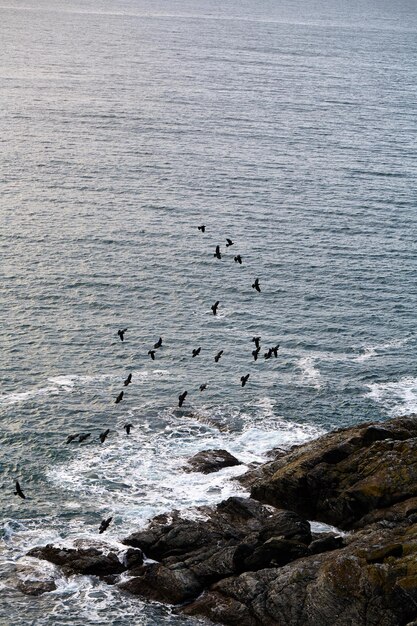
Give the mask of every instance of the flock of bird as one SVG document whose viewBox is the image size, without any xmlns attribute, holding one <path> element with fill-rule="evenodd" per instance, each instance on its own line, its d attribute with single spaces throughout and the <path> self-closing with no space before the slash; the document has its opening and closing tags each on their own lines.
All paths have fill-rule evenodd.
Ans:
<svg viewBox="0 0 417 626">
<path fill-rule="evenodd" d="M 80 443 L 91 437 L 91 433 L 78 433 L 67 436 L 66 445 L 76 441 Z M 251 339 L 255 346 L 252 355 L 256 362 L 261 350 L 261 336 L 256 336 Z M 147 353 L 154 362 L 157 351 L 163 346 L 163 340 L 161 336 Z M 279 344 L 278 344 L 267 349 L 264 355 L 264 359 L 270 359 L 273 355 L 276 359 L 278 355 Z M 102 520 L 99 529 L 99 533 L 103 533 L 108 527 L 112 521 L 112 517 Z M 16 481 L 14 494 L 25 500 L 26 498 L 17 479 Z M 188 394 L 187 389 L 178 395 L 178 406 L 182 407 Z M 107 429 L 99 435 L 99 439 L 102 445 L 111 431 Z M 118 329 L 117 334 L 121 341 L 124 342 L 124 338 L 128 328 Z M 241 386 L 245 387 L 251 374 L 245 374 L 240 377 Z M 220 245 L 217 245 L 213 256 L 219 260 L 223 257 L 220 249 Z M 252 288 L 261 294 L 259 278 L 255 278 Z M 215 317 L 217 314 L 220 301 L 216 301 L 210 308 Z M 121 390 L 115 400 L 115 404 L 119 404 L 124 399 L 124 391 Z M 125 388 L 132 382 L 132 373 L 129 373 L 127 377 L 123 382 Z M 128 436 L 134 426 L 130 423 L 125 423 L 124 428 Z M 197 357 L 201 351 L 201 346 L 192 350 L 192 358 Z M 215 363 L 218 363 L 224 351 L 220 350 L 214 357 Z M 242 256 L 239 254 L 233 257 L 235 262 L 242 265 Z M 226 248 L 233 247 L 234 243 L 230 238 L 226 238 Z M 199 388 L 202 393 L 207 387 L 209 383 L 202 383 Z M 199 225 L 198 230 L 205 234 L 206 229 L 206 225 Z"/>
</svg>

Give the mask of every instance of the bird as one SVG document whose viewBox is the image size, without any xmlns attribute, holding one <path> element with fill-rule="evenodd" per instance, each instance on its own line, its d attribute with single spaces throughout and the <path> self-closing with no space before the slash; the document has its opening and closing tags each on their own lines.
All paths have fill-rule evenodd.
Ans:
<svg viewBox="0 0 417 626">
<path fill-rule="evenodd" d="M 133 425 L 131 423 L 123 425 L 125 430 L 126 430 L 127 435 L 131 434 L 130 433 L 131 428 L 133 428 Z"/>
<path fill-rule="evenodd" d="M 130 372 L 128 376 L 124 381 L 124 386 L 128 386 L 131 383 L 132 379 L 132 375 Z"/>
<path fill-rule="evenodd" d="M 69 435 L 67 438 L 66 444 L 68 444 L 70 443 L 78 437 L 79 437 L 79 433 L 73 435 Z"/>
<path fill-rule="evenodd" d="M 259 283 L 259 278 L 256 278 L 254 283 L 252 284 L 252 288 L 253 288 L 259 292 L 261 292 L 260 286 Z"/>
<path fill-rule="evenodd" d="M 14 495 L 18 495 L 20 498 L 25 499 L 26 499 L 26 497 L 23 492 L 18 481 L 16 479 L 15 483 L 15 487 L 16 491 L 14 491 Z"/>
<path fill-rule="evenodd" d="M 186 397 L 188 392 L 186 391 L 183 392 L 183 393 L 179 395 L 179 407 L 181 407 Z"/>
<path fill-rule="evenodd" d="M 124 394 L 124 393 L 122 390 L 117 397 L 115 401 L 116 404 L 120 403 L 122 401 Z"/>
<path fill-rule="evenodd" d="M 277 346 L 271 348 L 271 349 L 273 353 L 275 358 L 277 358 L 278 354 L 279 344 L 275 345 Z"/>
<path fill-rule="evenodd" d="M 102 520 L 99 528 L 99 532 L 100 534 L 104 532 L 108 527 L 113 518 L 111 517 L 108 518 L 104 520 Z"/>
<path fill-rule="evenodd" d="M 230 246 L 234 245 L 234 243 L 230 238 L 226 238 L 227 244 L 226 242 L 226 247 L 230 247 Z"/>
<path fill-rule="evenodd" d="M 216 247 L 216 250 L 213 256 L 217 258 L 217 259 L 221 259 L 220 247 L 218 244 Z"/>
<path fill-rule="evenodd" d="M 110 431 L 110 429 L 108 429 L 106 430 L 100 434 L 99 438 L 100 438 L 101 443 L 105 443 L 104 442 L 108 435 Z"/>
<path fill-rule="evenodd" d="M 261 337 L 259 336 L 257 337 L 253 337 L 251 341 L 255 343 L 255 346 L 257 349 L 260 348 L 260 341 Z"/>
<path fill-rule="evenodd" d="M 201 351 L 201 347 L 200 347 L 196 349 L 193 349 L 192 352 L 192 358 L 197 357 L 195 356 L 199 355 L 200 351 Z"/>
<path fill-rule="evenodd" d="M 241 384 L 243 388 L 246 384 L 250 375 L 251 374 L 247 374 L 247 375 L 241 377 Z"/>
<path fill-rule="evenodd" d="M 125 332 L 129 329 L 126 328 L 124 329 L 119 329 L 117 333 L 121 340 L 122 341 L 124 341 L 124 336 Z"/>
<path fill-rule="evenodd" d="M 219 303 L 219 301 L 216 301 L 214 305 L 211 306 L 211 308 L 214 316 L 215 315 L 217 314 L 217 310 Z"/>
<path fill-rule="evenodd" d="M 154 345 L 154 349 L 157 349 L 161 347 L 162 345 L 162 337 L 160 337 L 156 343 Z"/>
<path fill-rule="evenodd" d="M 272 355 L 272 350 L 270 347 L 267 352 L 264 354 L 264 358 L 266 359 L 270 359 Z"/>
<path fill-rule="evenodd" d="M 148 355 L 150 355 L 152 360 L 155 360 L 155 350 L 149 350 L 148 353 Z"/>
<path fill-rule="evenodd" d="M 217 363 L 220 359 L 224 351 L 222 350 L 220 350 L 216 355 L 214 358 L 215 362 Z"/>
<path fill-rule="evenodd" d="M 200 225 L 202 226 L 198 226 L 198 230 L 199 230 L 203 233 L 205 232 L 206 226 L 204 225 Z"/>
<path fill-rule="evenodd" d="M 242 259 L 241 255 L 237 255 L 234 257 L 234 261 L 237 263 L 242 264 Z"/>
<path fill-rule="evenodd" d="M 260 352 L 260 347 L 256 348 L 256 349 L 252 351 L 252 355 L 253 355 L 255 361 L 257 361 L 259 352 Z"/>
<path fill-rule="evenodd" d="M 79 438 L 79 442 L 81 442 L 85 440 L 92 435 L 90 434 L 92 433 L 87 433 L 85 434 L 80 434 Z"/>
<path fill-rule="evenodd" d="M 199 388 L 201 393 L 203 391 L 207 388 L 207 383 L 203 383 L 205 384 L 201 384 Z"/>
</svg>

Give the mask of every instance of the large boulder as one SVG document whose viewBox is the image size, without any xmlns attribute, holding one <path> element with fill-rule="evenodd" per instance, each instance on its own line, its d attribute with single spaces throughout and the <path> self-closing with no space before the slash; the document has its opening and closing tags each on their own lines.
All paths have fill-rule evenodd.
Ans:
<svg viewBox="0 0 417 626">
<path fill-rule="evenodd" d="M 95 548 L 83 549 L 72 549 L 55 547 L 49 544 L 47 546 L 34 548 L 28 552 L 28 556 L 30 556 L 45 560 L 60 566 L 68 576 L 75 573 L 87 575 L 95 575 L 99 577 L 105 577 L 110 576 L 124 572 L 127 568 L 122 564 L 114 553 L 110 553 L 105 555 Z"/>
<path fill-rule="evenodd" d="M 187 461 L 188 466 L 183 469 L 188 472 L 199 472 L 206 474 L 216 472 L 224 468 L 236 466 L 242 464 L 239 460 L 227 451 L 222 449 L 218 450 L 212 449 L 208 449 L 200 452 L 196 454 Z"/>
</svg>

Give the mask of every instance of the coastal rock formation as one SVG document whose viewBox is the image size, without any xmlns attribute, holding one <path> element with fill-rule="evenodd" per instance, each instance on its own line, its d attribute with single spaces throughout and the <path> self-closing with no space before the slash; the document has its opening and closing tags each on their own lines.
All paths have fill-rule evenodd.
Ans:
<svg viewBox="0 0 417 626">
<path fill-rule="evenodd" d="M 188 466 L 184 467 L 185 471 L 192 472 L 200 472 L 206 474 L 218 471 L 223 468 L 241 465 L 240 461 L 227 451 L 222 449 L 218 450 L 209 449 L 200 452 L 196 454 L 187 461 Z"/>
<path fill-rule="evenodd" d="M 251 487 L 251 497 L 230 497 L 213 508 L 201 507 L 185 518 L 177 511 L 155 517 L 146 528 L 130 535 L 122 542 L 129 547 L 122 563 L 114 554 L 103 555 L 98 549 L 64 550 L 50 546 L 33 550 L 28 554 L 48 560 L 62 567 L 66 573 L 96 574 L 111 583 L 117 582 L 117 575 L 124 571 L 123 582 L 118 582 L 121 589 L 148 599 L 179 605 L 178 610 L 189 615 L 204 616 L 218 623 L 242 626 L 394 626 L 411 625 L 417 618 L 417 415 L 376 424 L 368 424 L 337 431 L 284 453 L 278 450 L 273 460 L 247 473 L 242 480 Z M 308 520 L 318 520 L 350 531 L 312 533 Z M 143 561 L 142 553 L 153 562 Z"/>
</svg>

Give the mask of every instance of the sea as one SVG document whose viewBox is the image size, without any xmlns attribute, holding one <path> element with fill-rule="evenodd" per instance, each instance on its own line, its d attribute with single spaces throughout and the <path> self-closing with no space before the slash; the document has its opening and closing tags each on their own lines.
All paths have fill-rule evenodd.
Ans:
<svg viewBox="0 0 417 626">
<path fill-rule="evenodd" d="M 73 626 L 107 624 L 121 626 L 194 625 L 206 622 L 179 616 L 170 607 L 142 601 L 92 577 L 66 577 L 49 564 L 25 556 L 30 548 L 48 543 L 69 547 L 99 546 L 123 555 L 122 539 L 157 514 L 175 509 L 192 518 L 198 507 L 247 493 L 234 478 L 251 464 L 264 461 L 270 448 L 288 448 L 340 427 L 417 412 L 417 254 L 417 5 L 415 0 L 87 0 L 0 0 L 0 239 L 1 303 L 0 476 L 1 486 L 0 585 L 0 626 Z M 209 475 L 183 472 L 187 459 L 199 450 L 224 447 L 244 464 Z M 57 590 L 35 598 L 17 589 L 23 580 L 55 577 Z M 69 434 L 91 433 L 86 441 L 66 443 Z M 114 518 L 105 534 L 97 534 L 102 518 Z M 252 355 L 256 335 L 262 338 L 257 362 Z M 277 357 L 264 358 L 269 348 L 279 344 Z M 17 479 L 27 499 L 13 495 Z M 148 353 L 161 336 L 153 361 Z M 188 391 L 182 408 L 177 396 Z M 103 444 L 98 435 L 111 429 Z M 251 287 L 258 277 L 261 293 Z M 117 330 L 127 329 L 122 343 Z M 222 259 L 213 256 L 219 244 Z M 210 308 L 219 301 L 217 316 Z M 132 373 L 131 385 L 122 383 Z"/>
</svg>

